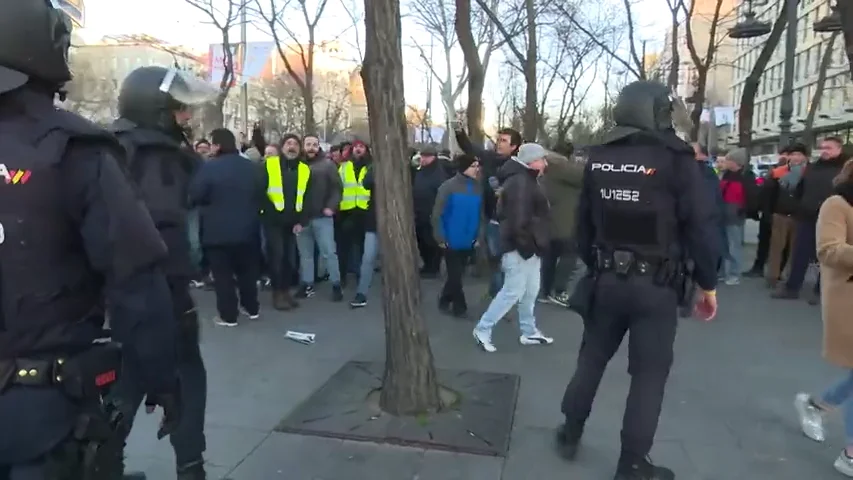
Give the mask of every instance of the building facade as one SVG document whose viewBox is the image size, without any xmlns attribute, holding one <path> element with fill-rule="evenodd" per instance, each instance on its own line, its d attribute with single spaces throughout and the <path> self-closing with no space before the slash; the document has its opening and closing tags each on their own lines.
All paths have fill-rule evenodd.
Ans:
<svg viewBox="0 0 853 480">
<path fill-rule="evenodd" d="M 798 7 L 797 44 L 794 57 L 794 78 L 792 130 L 796 134 L 803 131 L 808 113 L 814 99 L 822 57 L 829 43 L 830 34 L 814 32 L 812 24 L 830 14 L 830 0 L 801 0 Z M 827 78 L 817 110 L 813 127 L 818 136 L 838 135 L 845 141 L 853 141 L 853 103 L 853 84 L 850 79 L 843 39 L 839 38 L 835 43 L 833 55 L 827 71 Z M 768 154 L 778 150 L 780 113 L 785 63 L 785 32 L 765 69 L 756 95 L 752 127 L 754 154 Z M 734 66 L 734 76 L 731 88 L 731 100 L 735 108 L 739 108 L 745 81 L 751 71 L 760 52 L 767 40 L 767 36 L 757 38 L 736 40 L 736 52 Z M 770 0 L 766 5 L 754 7 L 759 20 L 773 23 L 778 18 L 784 0 Z M 747 6 L 742 4 L 739 20 Z M 731 144 L 737 140 L 730 137 Z"/>
</svg>

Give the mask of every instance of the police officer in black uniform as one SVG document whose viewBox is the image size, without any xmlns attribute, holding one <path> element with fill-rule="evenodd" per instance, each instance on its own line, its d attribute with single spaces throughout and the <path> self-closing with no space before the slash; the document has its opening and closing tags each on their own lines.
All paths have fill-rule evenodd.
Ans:
<svg viewBox="0 0 853 480">
<path fill-rule="evenodd" d="M 616 126 L 599 146 L 590 147 L 580 202 L 577 235 L 579 252 L 590 274 L 579 284 L 574 296 L 583 295 L 588 308 L 583 314 L 584 332 L 574 375 L 561 402 L 566 421 L 558 431 L 557 439 L 562 455 L 573 460 L 606 366 L 629 331 L 629 372 L 632 378 L 621 432 L 622 448 L 615 480 L 673 480 L 672 470 L 652 465 L 647 458 L 656 432 L 667 378 L 672 364 L 678 306 L 693 299 L 685 287 L 690 276 L 701 288 L 698 309 L 709 320 L 716 311 L 716 266 L 719 248 L 711 211 L 703 197 L 702 181 L 694 164 L 692 147 L 676 136 L 672 122 L 672 102 L 666 87 L 656 82 L 640 81 L 625 86 L 612 113 Z"/>
<path fill-rule="evenodd" d="M 181 379 L 182 397 L 185 407 L 182 422 L 170 438 L 175 451 L 178 480 L 200 480 L 205 478 L 203 454 L 205 447 L 204 427 L 207 387 L 207 377 L 199 346 L 199 327 L 197 311 L 189 289 L 190 282 L 195 272 L 191 258 L 188 230 L 187 188 L 192 175 L 202 161 L 189 147 L 190 143 L 185 135 L 185 126 L 190 119 L 192 108 L 215 98 L 219 90 L 212 85 L 174 68 L 142 67 L 132 71 L 123 82 L 118 99 L 120 117 L 110 126 L 128 152 L 130 177 L 139 188 L 154 221 L 169 251 L 169 256 L 161 265 L 166 273 L 178 326 L 178 371 Z M 135 372 L 126 371 L 125 380 L 119 386 L 119 395 L 125 406 L 125 414 L 132 418 L 144 397 L 139 383 L 134 381 Z M 128 478 L 145 478 L 140 474 L 131 474 Z"/>
<path fill-rule="evenodd" d="M 122 169 L 124 151 L 113 136 L 79 116 L 54 108 L 54 96 L 71 77 L 67 60 L 71 30 L 70 21 L 47 0 L 0 0 L 0 149 L 0 420 L 0 480 L 116 479 L 122 475 L 123 419 L 105 398 L 123 363 L 136 369 L 149 406 L 162 405 L 165 415 L 161 435 L 168 434 L 178 421 L 179 405 L 172 307 L 167 282 L 156 264 L 168 253 L 148 213 L 135 194 Z M 109 309 L 113 336 L 121 346 L 104 337 L 105 303 Z"/>
</svg>

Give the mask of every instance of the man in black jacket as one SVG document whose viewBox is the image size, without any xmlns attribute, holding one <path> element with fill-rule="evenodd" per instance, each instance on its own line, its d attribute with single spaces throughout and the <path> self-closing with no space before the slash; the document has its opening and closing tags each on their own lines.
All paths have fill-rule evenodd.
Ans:
<svg viewBox="0 0 853 480">
<path fill-rule="evenodd" d="M 467 154 L 478 158 L 481 168 L 480 177 L 484 187 L 484 208 L 487 221 L 485 232 L 486 245 L 490 260 L 491 274 L 489 289 L 490 296 L 494 297 L 500 289 L 503 281 L 503 276 L 500 265 L 501 252 L 499 228 L 496 212 L 497 196 L 500 186 L 498 171 L 506 161 L 515 156 L 522 142 L 521 134 L 516 130 L 509 128 L 504 128 L 498 131 L 494 150 L 488 150 L 479 145 L 473 144 L 466 133 L 462 130 L 456 130 L 455 134 L 458 145 Z"/>
<path fill-rule="evenodd" d="M 491 353 L 497 350 L 491 340 L 492 330 L 499 320 L 504 317 L 513 306 L 518 305 L 520 335 L 519 342 L 523 345 L 545 345 L 553 343 L 553 339 L 544 335 L 537 327 L 534 311 L 541 284 L 541 256 L 547 252 L 551 238 L 549 228 L 549 204 L 545 194 L 537 182 L 547 166 L 545 149 L 537 144 L 528 143 L 521 146 L 512 161 L 506 162 L 499 172 L 503 186 L 497 210 L 500 224 L 500 243 L 502 247 L 501 265 L 506 278 L 501 288 L 481 317 L 473 332 L 474 338 L 484 351 Z"/>
<path fill-rule="evenodd" d="M 260 274 L 259 270 L 260 230 L 259 214 L 264 195 L 263 180 L 256 165 L 239 154 L 233 133 L 226 129 L 217 129 L 212 132 L 211 138 L 213 157 L 201 167 L 190 185 L 189 192 L 190 204 L 199 207 L 201 223 L 205 225 L 200 236 L 213 276 L 219 315 L 215 321 L 221 326 L 237 326 L 238 298 L 235 291 L 239 291 L 239 302 L 250 319 L 257 319 L 259 314 L 257 283 Z"/>
<path fill-rule="evenodd" d="M 426 147 L 420 153 L 420 164 L 415 173 L 413 183 L 413 195 L 417 244 L 423 264 L 421 271 L 422 276 L 432 278 L 438 275 L 442 258 L 441 250 L 434 237 L 431 217 L 438 190 L 442 183 L 449 178 L 446 171 L 441 163 L 437 158 L 437 151 L 432 147 Z"/>
<path fill-rule="evenodd" d="M 816 224 L 819 210 L 823 202 L 833 194 L 833 180 L 838 174 L 847 158 L 842 152 L 843 142 L 838 137 L 827 137 L 820 144 L 820 157 L 818 161 L 808 165 L 796 189 L 795 198 L 797 202 L 796 213 L 796 230 L 789 277 L 783 286 L 774 292 L 773 298 L 784 299 L 797 299 L 808 269 L 816 259 Z M 819 281 L 817 281 L 808 303 L 818 304 Z"/>
<path fill-rule="evenodd" d="M 110 127 L 128 152 L 130 177 L 136 183 L 169 252 L 167 260 L 162 264 L 172 295 L 173 308 L 179 323 L 179 373 L 185 409 L 181 424 L 171 438 L 175 453 L 179 480 L 200 480 L 205 478 L 203 453 L 205 449 L 204 427 L 207 386 L 206 371 L 198 344 L 199 325 L 197 311 L 189 290 L 190 282 L 194 269 L 190 255 L 187 190 L 190 180 L 202 161 L 190 148 L 183 129 L 192 116 L 187 104 L 195 104 L 202 98 L 212 99 L 217 91 L 205 82 L 162 67 L 142 67 L 131 72 L 122 84 L 118 100 L 120 117 Z M 145 394 L 133 379 L 136 374 L 126 370 L 118 396 L 123 399 L 126 417 L 132 420 Z"/>
</svg>

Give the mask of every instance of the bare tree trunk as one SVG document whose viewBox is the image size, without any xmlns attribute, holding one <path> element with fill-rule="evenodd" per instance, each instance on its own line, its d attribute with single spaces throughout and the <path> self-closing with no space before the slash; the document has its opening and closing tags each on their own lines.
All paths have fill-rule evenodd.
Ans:
<svg viewBox="0 0 853 480">
<path fill-rule="evenodd" d="M 815 86 L 815 90 L 805 122 L 801 140 L 807 145 L 812 146 L 815 140 L 813 128 L 817 112 L 819 110 L 827 78 L 827 72 L 831 63 L 835 44 L 841 32 L 833 32 L 831 35 L 823 54 L 819 67 L 818 78 Z"/>
<path fill-rule="evenodd" d="M 365 0 L 365 56 L 361 74 L 364 81 L 377 178 L 376 201 L 380 243 L 384 251 L 383 280 L 383 299 L 386 339 L 386 362 L 380 405 L 383 410 L 396 415 L 415 414 L 437 410 L 440 406 L 439 391 L 428 334 L 420 309 L 420 291 L 413 235 L 414 227 L 410 173 L 408 163 L 398 160 L 405 157 L 407 152 L 401 35 L 400 0 Z"/>
<path fill-rule="evenodd" d="M 672 38 L 671 43 L 671 56 L 670 69 L 667 81 L 667 85 L 672 92 L 676 92 L 677 87 L 678 85 L 680 61 L 678 45 L 679 24 L 678 17 L 678 5 L 674 9 L 671 7 L 672 22 L 671 31 Z M 689 17 L 686 21 L 690 21 Z"/>
<path fill-rule="evenodd" d="M 466 111 L 469 137 L 472 143 L 482 145 L 484 138 L 484 134 L 482 130 L 483 116 L 483 95 L 485 80 L 485 72 L 471 27 L 471 0 L 456 0 L 456 10 L 455 27 L 460 48 L 462 49 L 469 74 L 468 83 L 468 99 Z"/>
<path fill-rule="evenodd" d="M 527 50 L 524 65 L 525 83 L 525 106 L 523 132 L 523 138 L 529 142 L 535 142 L 539 128 L 538 113 L 537 70 L 538 57 L 537 48 L 537 29 L 536 18 L 537 14 L 536 9 L 535 0 L 525 0 L 527 28 Z"/>
<path fill-rule="evenodd" d="M 842 26 L 844 37 L 844 45 L 848 61 L 851 74 L 851 78 L 853 78 L 853 3 L 848 0 L 841 0 L 836 3 L 838 7 L 841 18 Z"/>
<path fill-rule="evenodd" d="M 697 87 L 693 94 L 693 107 L 690 116 L 691 124 L 691 128 L 689 136 L 691 142 L 699 141 L 699 134 L 701 122 L 701 117 L 704 107 L 705 97 L 708 75 L 708 69 L 703 66 L 698 69 Z M 716 128 L 716 126 L 711 126 L 711 128 Z"/>
<path fill-rule="evenodd" d="M 787 14 L 788 2 L 784 2 L 766 42 L 762 48 L 750 73 L 744 83 L 738 114 L 738 138 L 739 146 L 748 148 L 751 144 L 754 109 L 754 101 L 760 84 L 761 78 L 774 50 L 778 45 L 787 22 Z"/>
<path fill-rule="evenodd" d="M 315 101 L 312 83 L 306 82 L 306 85 L 302 93 L 302 98 L 305 110 L 304 115 L 304 120 L 305 126 L 303 131 L 307 134 L 316 134 L 316 124 L 314 108 L 315 104 Z"/>
</svg>

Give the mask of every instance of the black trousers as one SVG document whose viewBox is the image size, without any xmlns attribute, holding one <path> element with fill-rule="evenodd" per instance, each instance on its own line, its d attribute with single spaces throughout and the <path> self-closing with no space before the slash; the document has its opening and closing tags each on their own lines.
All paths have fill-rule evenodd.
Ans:
<svg viewBox="0 0 853 480">
<path fill-rule="evenodd" d="M 199 347 L 198 318 L 194 303 L 189 291 L 188 278 L 168 277 L 176 319 L 180 325 L 178 339 L 178 374 L 183 405 L 181 422 L 177 429 L 169 437 L 175 453 L 177 467 L 181 467 L 203 460 L 203 453 L 206 449 L 206 440 L 204 431 L 207 391 L 207 377 L 206 370 Z M 128 422 L 132 422 L 146 394 L 133 365 L 126 362 L 122 375 L 113 394 L 120 400 L 119 406 Z"/>
<path fill-rule="evenodd" d="M 623 457 L 639 460 L 645 457 L 651 449 L 658 424 L 665 387 L 673 360 L 673 351 L 677 322 L 677 297 L 674 289 L 653 284 L 650 276 L 624 278 L 606 271 L 598 277 L 590 319 L 584 318 L 584 330 L 575 373 L 567 387 L 561 405 L 569 431 L 580 434 L 589 415 L 606 366 L 618 349 L 625 336 L 629 331 L 628 370 L 631 380 L 623 421 L 621 436 Z"/>
<path fill-rule="evenodd" d="M 577 260 L 576 251 L 573 240 L 563 239 L 555 239 L 551 241 L 549 250 L 542 260 L 541 269 L 541 280 L 540 291 L 542 295 L 548 295 L 555 292 L 564 292 L 576 269 Z"/>
<path fill-rule="evenodd" d="M 342 283 L 344 282 L 348 273 L 352 273 L 353 267 L 356 263 L 360 265 L 361 253 L 363 250 L 363 244 L 365 232 L 365 213 L 360 210 L 354 209 L 349 211 L 340 212 L 335 220 L 335 239 L 337 247 L 337 252 Z"/>
<path fill-rule="evenodd" d="M 419 253 L 423 263 L 422 272 L 430 274 L 437 274 L 440 270 L 442 252 L 434 238 L 432 224 L 427 220 L 418 220 L 415 225 L 416 229 L 416 237 Z"/>
<path fill-rule="evenodd" d="M 294 285 L 294 278 L 298 270 L 295 264 L 295 253 L 296 245 L 292 225 L 268 225 L 264 227 L 266 240 L 267 256 L 267 264 L 273 289 L 277 291 L 286 290 Z"/>
<path fill-rule="evenodd" d="M 769 255 L 769 250 L 772 233 L 772 214 L 762 214 L 759 223 L 758 241 L 756 257 L 751 270 L 763 271 Z"/>
<path fill-rule="evenodd" d="M 257 314 L 259 310 L 257 283 L 259 277 L 258 264 L 258 252 L 257 245 L 253 242 L 242 244 L 210 246 L 205 248 L 213 275 L 217 307 L 220 317 L 227 322 L 236 322 L 239 313 L 238 308 L 238 301 L 249 314 Z"/>
<path fill-rule="evenodd" d="M 463 289 L 463 275 L 468 261 L 472 256 L 474 250 L 460 250 L 446 249 L 444 252 L 444 258 L 447 276 L 439 300 L 440 307 L 445 308 L 449 306 L 454 314 L 462 314 L 467 312 L 467 305 Z"/>
</svg>

